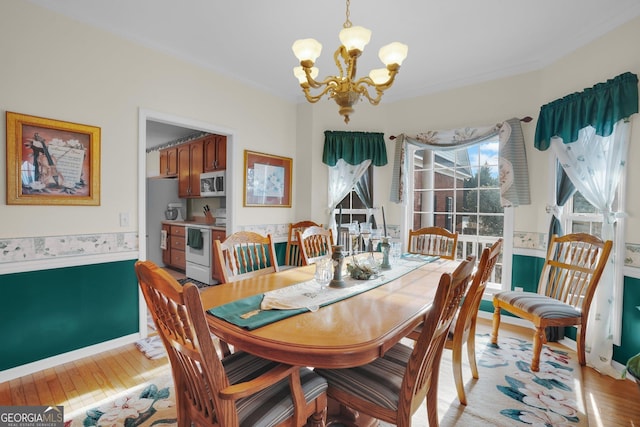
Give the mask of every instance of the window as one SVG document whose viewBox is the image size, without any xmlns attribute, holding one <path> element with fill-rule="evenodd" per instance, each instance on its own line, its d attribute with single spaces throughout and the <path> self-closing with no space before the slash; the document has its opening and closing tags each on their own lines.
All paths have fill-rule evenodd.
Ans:
<svg viewBox="0 0 640 427">
<path fill-rule="evenodd" d="M 410 200 L 408 204 L 412 209 L 407 216 L 408 229 L 417 229 L 429 226 L 439 226 L 459 233 L 458 246 L 456 253 L 456 259 L 463 259 L 470 255 L 479 256 L 483 249 L 490 246 L 500 237 L 513 233 L 510 218 L 505 218 L 513 214 L 511 209 L 505 210 L 501 205 L 498 160 L 498 142 L 497 138 L 469 147 L 452 151 L 435 151 L 423 149 L 414 149 L 410 169 L 412 176 L 408 193 Z M 495 267 L 491 282 L 503 283 L 502 258 Z"/>
<path fill-rule="evenodd" d="M 588 202 L 580 192 L 576 191 L 565 205 L 565 221 L 564 228 L 567 233 L 587 233 L 601 237 L 602 231 L 602 216 L 591 203 Z"/>
<path fill-rule="evenodd" d="M 353 188 L 337 206 L 335 212 L 336 218 L 336 222 L 345 225 L 355 221 L 359 223 L 367 222 L 371 214 L 371 210 L 367 209 L 365 204 L 359 196 L 354 188 Z M 366 177 L 371 185 L 371 193 L 373 193 L 373 166 L 370 166 L 365 173 Z M 341 207 L 342 209 L 342 218 L 339 218 L 339 213 Z"/>
</svg>

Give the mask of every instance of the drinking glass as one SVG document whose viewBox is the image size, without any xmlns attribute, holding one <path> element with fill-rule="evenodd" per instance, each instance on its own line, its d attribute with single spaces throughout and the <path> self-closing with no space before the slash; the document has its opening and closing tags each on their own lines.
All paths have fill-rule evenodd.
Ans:
<svg viewBox="0 0 640 427">
<path fill-rule="evenodd" d="M 361 223 L 360 226 L 360 233 L 362 237 L 364 245 L 363 251 L 368 251 L 369 249 L 369 245 L 371 242 L 371 235 L 372 231 L 370 223 Z"/>
<path fill-rule="evenodd" d="M 358 251 L 359 231 L 358 223 L 357 221 L 353 221 L 349 226 L 349 234 L 351 242 L 351 255 L 355 255 Z"/>
<path fill-rule="evenodd" d="M 390 255 L 391 263 L 392 265 L 396 265 L 402 254 L 401 246 L 401 242 L 390 242 L 391 247 L 390 250 Z"/>
<path fill-rule="evenodd" d="M 378 251 L 378 245 L 380 242 L 382 233 L 380 229 L 373 229 L 371 233 L 371 237 L 372 251 Z"/>
<path fill-rule="evenodd" d="M 327 258 L 325 259 L 317 260 L 315 270 L 314 279 L 320 286 L 320 290 L 324 291 L 332 279 L 333 277 L 333 263 L 331 259 Z"/>
</svg>

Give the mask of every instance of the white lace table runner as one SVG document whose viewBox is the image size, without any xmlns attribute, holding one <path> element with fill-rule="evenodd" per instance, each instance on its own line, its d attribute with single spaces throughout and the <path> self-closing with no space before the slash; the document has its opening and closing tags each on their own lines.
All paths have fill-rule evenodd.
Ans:
<svg viewBox="0 0 640 427">
<path fill-rule="evenodd" d="M 417 259 L 408 260 L 401 259 L 389 270 L 382 270 L 378 277 L 367 280 L 356 280 L 347 275 L 343 276 L 346 286 L 342 288 L 328 287 L 321 291 L 319 284 L 314 279 L 265 293 L 260 308 L 262 310 L 278 309 L 282 310 L 306 308 L 312 309 L 344 299 L 356 294 L 361 293 L 374 288 L 397 278 L 423 265 L 428 261 Z"/>
</svg>

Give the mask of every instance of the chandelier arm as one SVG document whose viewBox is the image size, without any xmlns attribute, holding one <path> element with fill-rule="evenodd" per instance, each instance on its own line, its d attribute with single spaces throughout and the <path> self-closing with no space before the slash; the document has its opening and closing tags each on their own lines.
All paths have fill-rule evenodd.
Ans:
<svg viewBox="0 0 640 427">
<path fill-rule="evenodd" d="M 354 87 L 354 91 L 366 97 L 372 105 L 378 105 L 380 101 L 383 94 L 383 91 L 376 86 L 372 85 L 366 86 L 362 84 L 358 84 L 358 85 Z M 376 97 L 372 97 L 369 93 L 369 87 L 376 89 Z"/>
<path fill-rule="evenodd" d="M 345 64 L 348 66 L 349 62 L 349 57 L 345 48 L 342 44 L 334 53 L 334 61 L 340 73 L 338 74 L 341 80 L 345 75 L 345 70 L 342 63 L 339 59 L 341 57 Z"/>
<path fill-rule="evenodd" d="M 358 86 L 365 84 L 369 86 L 373 87 L 382 91 L 389 89 L 393 84 L 395 80 L 395 77 L 398 73 L 397 69 L 395 70 L 389 70 L 390 74 L 389 78 L 386 82 L 379 84 L 374 83 L 372 79 L 368 76 L 365 76 L 359 79 L 355 82 L 355 85 Z"/>
<path fill-rule="evenodd" d="M 309 85 L 303 84 L 301 86 L 307 100 L 312 103 L 316 103 L 318 101 L 326 94 L 336 86 L 329 83 L 331 83 L 330 81 L 323 90 L 319 93 L 315 95 L 311 94 Z M 322 85 L 316 86 L 321 87 Z M 326 81 L 331 79 L 327 79 Z"/>
</svg>

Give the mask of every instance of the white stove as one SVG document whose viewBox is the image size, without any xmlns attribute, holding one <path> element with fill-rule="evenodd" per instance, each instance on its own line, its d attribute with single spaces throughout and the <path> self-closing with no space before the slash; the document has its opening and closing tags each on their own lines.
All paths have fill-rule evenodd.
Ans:
<svg viewBox="0 0 640 427">
<path fill-rule="evenodd" d="M 212 244 L 211 235 L 211 229 L 208 227 L 202 227 L 191 225 L 186 227 L 187 242 L 185 250 L 186 268 L 185 272 L 187 277 L 209 285 L 213 284 L 212 271 L 212 263 L 211 248 Z M 200 235 L 201 241 L 201 245 L 195 245 L 189 238 L 190 234 Z"/>
</svg>

